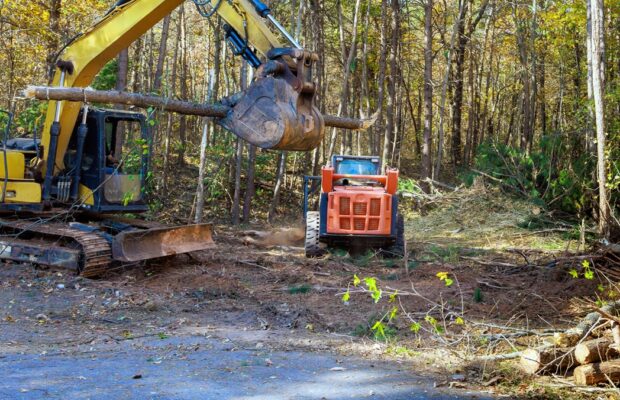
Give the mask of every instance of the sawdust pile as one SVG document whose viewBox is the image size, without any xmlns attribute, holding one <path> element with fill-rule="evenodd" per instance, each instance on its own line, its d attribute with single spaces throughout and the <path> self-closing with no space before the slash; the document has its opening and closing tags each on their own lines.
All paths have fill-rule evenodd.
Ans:
<svg viewBox="0 0 620 400">
<path fill-rule="evenodd" d="M 286 228 L 279 228 L 268 231 L 251 230 L 243 232 L 244 236 L 243 240 L 245 244 L 249 244 L 261 247 L 286 246 L 294 247 L 303 246 L 305 235 L 305 229 L 302 227 L 290 227 Z"/>
</svg>

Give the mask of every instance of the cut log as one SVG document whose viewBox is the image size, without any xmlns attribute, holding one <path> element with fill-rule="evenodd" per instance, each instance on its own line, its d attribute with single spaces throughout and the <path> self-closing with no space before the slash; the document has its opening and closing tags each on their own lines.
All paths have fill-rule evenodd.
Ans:
<svg viewBox="0 0 620 400">
<path fill-rule="evenodd" d="M 575 327 L 564 332 L 555 334 L 554 339 L 555 344 L 560 347 L 568 347 L 575 346 L 592 328 L 599 321 L 602 316 L 599 312 L 593 312 L 586 315 L 582 321 Z M 620 308 L 620 302 L 613 302 L 601 308 L 603 311 L 612 315 L 617 315 Z"/>
<path fill-rule="evenodd" d="M 567 348 L 549 347 L 547 348 L 532 348 L 524 350 L 521 355 L 520 362 L 521 369 L 525 372 L 529 374 L 555 373 L 565 371 L 577 365 L 572 348 Z"/>
<path fill-rule="evenodd" d="M 599 383 L 607 383 L 612 382 L 615 384 L 620 383 L 620 360 L 612 360 L 614 361 L 609 361 L 584 365 L 575 368 L 574 373 L 574 379 L 576 384 L 581 385 L 595 385 Z"/>
<path fill-rule="evenodd" d="M 583 342 L 577 345 L 575 349 L 575 358 L 578 363 L 583 364 L 587 364 L 595 362 L 604 361 L 619 357 L 620 353 L 614 348 L 610 347 L 613 342 L 607 338 L 601 338 L 599 339 L 591 340 Z"/>
<path fill-rule="evenodd" d="M 29 86 L 24 92 L 24 97 L 42 100 L 54 100 L 80 102 L 121 104 L 144 108 L 152 107 L 164 111 L 173 112 L 186 115 L 193 115 L 205 117 L 222 118 L 226 117 L 231 107 L 224 104 L 205 104 L 136 93 L 132 93 L 116 91 L 103 91 L 86 88 L 69 88 L 38 86 Z M 326 126 L 354 130 L 366 130 L 374 124 L 378 116 L 376 114 L 367 119 L 361 119 L 324 115 L 323 118 Z"/>
</svg>

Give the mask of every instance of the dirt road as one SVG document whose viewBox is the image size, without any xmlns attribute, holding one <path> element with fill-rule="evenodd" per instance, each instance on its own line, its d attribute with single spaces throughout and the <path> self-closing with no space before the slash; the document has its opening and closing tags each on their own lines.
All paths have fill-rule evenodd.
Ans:
<svg viewBox="0 0 620 400">
<path fill-rule="evenodd" d="M 6 354 L 0 360 L 0 368 L 3 378 L 0 384 L 0 399 L 256 399 L 342 399 L 359 398 L 382 399 L 459 399 L 485 398 L 468 392 L 433 388 L 434 379 L 417 376 L 404 365 L 400 366 L 325 353 L 301 351 L 273 351 L 253 343 L 234 343 L 230 340 L 190 336 L 175 338 L 126 341 L 113 345 L 88 347 L 77 351 L 68 349 L 42 354 L 27 352 L 23 354 Z"/>
<path fill-rule="evenodd" d="M 487 398 L 482 395 L 448 388 L 444 378 L 420 374 L 407 362 L 374 360 L 343 354 L 343 343 L 371 349 L 375 344 L 359 343 L 345 335 L 311 334 L 306 330 L 285 329 L 274 320 L 267 322 L 249 306 L 248 310 L 211 306 L 209 312 L 195 305 L 205 300 L 190 299 L 190 307 L 177 292 L 162 302 L 162 291 L 149 290 L 121 275 L 106 280 L 92 281 L 53 271 L 39 271 L 32 267 L 4 264 L 0 270 L 0 375 L 0 399 L 324 399 L 367 398 L 390 399 L 456 399 Z M 433 387 L 438 383 L 445 385 L 440 388 Z"/>
</svg>

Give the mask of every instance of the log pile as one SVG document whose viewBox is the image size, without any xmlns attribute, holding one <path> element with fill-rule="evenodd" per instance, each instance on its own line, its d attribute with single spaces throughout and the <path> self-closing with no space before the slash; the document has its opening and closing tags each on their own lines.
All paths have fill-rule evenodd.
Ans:
<svg viewBox="0 0 620 400">
<path fill-rule="evenodd" d="M 521 353 L 520 364 L 522 370 L 529 374 L 566 374 L 572 370 L 574 380 L 577 385 L 620 384 L 620 318 L 616 317 L 620 312 L 620 302 L 615 302 L 600 308 L 595 308 L 594 312 L 590 313 L 576 326 L 564 332 L 555 335 L 552 343 L 535 348 L 526 349 Z M 601 328 L 606 326 L 610 327 L 601 332 Z M 598 328 L 597 337 L 592 334 Z"/>
</svg>

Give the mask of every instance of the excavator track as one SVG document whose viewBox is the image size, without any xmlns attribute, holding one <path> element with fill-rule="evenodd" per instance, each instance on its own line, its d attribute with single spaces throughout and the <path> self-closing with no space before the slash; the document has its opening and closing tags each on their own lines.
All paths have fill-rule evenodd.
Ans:
<svg viewBox="0 0 620 400">
<path fill-rule="evenodd" d="M 3 228 L 7 228 L 16 231 L 18 234 L 23 233 L 30 233 L 48 240 L 50 246 L 55 245 L 59 240 L 72 242 L 78 245 L 80 253 L 77 271 L 80 275 L 89 278 L 100 276 L 109 268 L 112 260 L 112 253 L 110 244 L 104 237 L 94 233 L 72 228 L 58 223 L 41 223 L 37 221 L 20 221 L 2 220 L 0 222 Z M 33 262 L 50 265 L 56 265 L 50 260 L 46 262 L 37 259 Z M 15 257 L 5 257 L 22 260 Z"/>
</svg>

